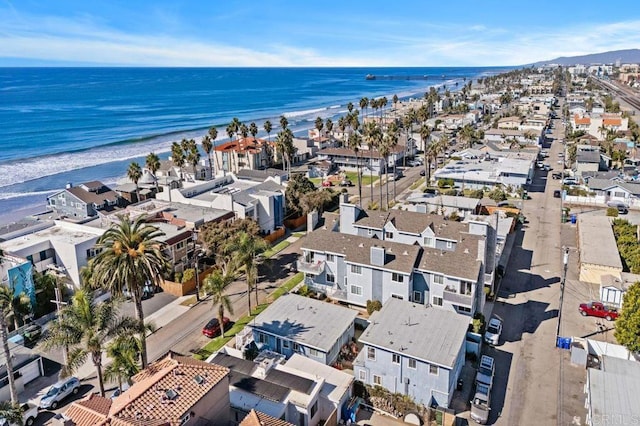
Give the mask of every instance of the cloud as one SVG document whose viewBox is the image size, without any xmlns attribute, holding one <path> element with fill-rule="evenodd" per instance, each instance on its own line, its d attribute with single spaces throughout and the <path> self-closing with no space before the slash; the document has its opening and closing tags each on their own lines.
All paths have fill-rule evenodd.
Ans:
<svg viewBox="0 0 640 426">
<path fill-rule="evenodd" d="M 524 64 L 561 56 L 571 56 L 634 47 L 640 44 L 640 21 L 632 21 L 585 25 L 552 29 L 542 27 L 518 28 L 514 29 L 442 22 L 437 24 L 426 22 L 419 25 L 405 25 L 391 24 L 382 30 L 369 27 L 357 27 L 341 24 L 337 26 L 321 25 L 290 26 L 293 36 L 286 38 L 287 42 L 271 40 L 258 30 L 252 38 L 250 33 L 243 34 L 245 47 L 207 41 L 188 35 L 129 33 L 109 26 L 101 19 L 86 15 L 68 18 L 20 15 L 12 8 L 0 9 L 0 57 L 30 60 L 107 65 L 140 66 L 356 66 L 480 66 Z M 182 26 L 180 22 L 169 15 L 159 15 L 169 28 Z"/>
</svg>

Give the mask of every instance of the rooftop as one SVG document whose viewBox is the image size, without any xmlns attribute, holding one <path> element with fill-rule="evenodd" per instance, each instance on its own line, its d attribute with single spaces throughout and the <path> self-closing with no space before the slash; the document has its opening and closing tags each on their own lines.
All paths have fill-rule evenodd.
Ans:
<svg viewBox="0 0 640 426">
<path fill-rule="evenodd" d="M 622 271 L 623 267 L 619 254 L 612 228 L 610 218 L 603 216 L 597 216 L 580 214 L 578 217 L 578 238 L 580 246 L 580 260 L 583 263 L 607 266 Z"/>
<path fill-rule="evenodd" d="M 406 273 L 411 273 L 417 262 L 421 250 L 420 246 L 399 243 L 364 237 L 346 234 L 320 229 L 307 235 L 303 240 L 302 249 L 317 251 L 328 253 L 337 254 L 344 257 L 346 262 Z M 381 247 L 385 249 L 386 257 L 384 267 L 371 264 L 370 247 Z"/>
<path fill-rule="evenodd" d="M 357 311 L 329 303 L 289 293 L 279 298 L 249 324 L 253 328 L 277 336 L 284 336 L 296 342 L 325 352 L 329 351 L 347 328 L 351 327 L 357 315 Z"/>
<path fill-rule="evenodd" d="M 333 402 L 339 402 L 346 392 L 348 392 L 354 380 L 353 375 L 347 373 L 299 354 L 295 354 L 285 363 L 286 367 L 305 372 L 325 381 L 320 392 L 324 397 Z"/>
<path fill-rule="evenodd" d="M 386 301 L 381 310 L 371 317 L 371 325 L 364 331 L 359 340 L 365 344 L 382 348 L 430 363 L 448 368 L 452 368 L 461 350 L 464 351 L 465 340 L 470 318 L 447 310 L 435 308 L 426 308 L 422 305 L 392 298 Z"/>
<path fill-rule="evenodd" d="M 459 222 L 446 220 L 441 216 L 422 213 L 404 210 L 393 209 L 386 212 L 375 210 L 363 210 L 361 215 L 353 226 L 368 228 L 381 229 L 390 221 L 397 230 L 417 235 L 421 234 L 428 228 L 438 237 L 446 239 L 457 240 L 460 234 L 468 231 L 468 225 Z"/>
<path fill-rule="evenodd" d="M 64 244 L 76 245 L 85 242 L 98 238 L 103 234 L 104 230 L 94 229 L 87 226 L 79 225 L 63 221 L 54 221 L 54 225 L 47 228 L 0 243 L 0 248 L 5 251 L 14 253 L 26 248 L 45 242 L 50 241 L 54 243 L 58 242 Z"/>
<path fill-rule="evenodd" d="M 424 271 L 428 271 L 443 274 L 451 277 L 455 277 L 474 282 L 478 280 L 482 264 L 482 260 L 478 258 L 479 246 L 484 244 L 485 240 L 483 236 L 470 234 L 466 234 L 460 238 L 455 250 L 443 250 L 434 248 L 424 247 L 417 268 Z"/>
<path fill-rule="evenodd" d="M 587 377 L 588 389 L 590 401 L 591 417 L 597 419 L 621 419 L 621 425 L 623 419 L 640 419 L 640 404 L 638 404 L 638 395 L 640 395 L 640 366 L 638 362 L 607 357 L 603 357 L 603 370 L 588 368 Z"/>
<path fill-rule="evenodd" d="M 295 426 L 290 423 L 283 420 L 277 419 L 260 412 L 252 409 L 242 421 L 238 426 Z"/>
</svg>

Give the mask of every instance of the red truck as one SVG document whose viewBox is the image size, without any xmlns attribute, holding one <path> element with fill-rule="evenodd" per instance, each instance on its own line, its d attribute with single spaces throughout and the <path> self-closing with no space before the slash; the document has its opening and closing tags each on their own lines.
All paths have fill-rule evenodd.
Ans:
<svg viewBox="0 0 640 426">
<path fill-rule="evenodd" d="M 604 318 L 609 321 L 615 320 L 619 315 L 617 311 L 604 305 L 603 303 L 599 302 L 590 302 L 588 303 L 584 303 L 579 305 L 579 311 L 581 315 L 586 316 L 594 316 Z"/>
</svg>

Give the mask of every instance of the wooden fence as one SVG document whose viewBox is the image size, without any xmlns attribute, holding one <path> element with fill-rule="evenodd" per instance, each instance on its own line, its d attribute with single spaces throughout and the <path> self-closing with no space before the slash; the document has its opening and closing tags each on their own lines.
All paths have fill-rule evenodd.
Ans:
<svg viewBox="0 0 640 426">
<path fill-rule="evenodd" d="M 160 285 L 164 292 L 166 292 L 174 296 L 179 297 L 195 292 L 196 286 L 195 278 L 183 283 L 178 283 L 168 280 L 164 280 Z M 200 272 L 199 277 L 199 281 L 201 288 L 204 279 L 215 269 L 212 267 L 204 271 Z"/>
</svg>

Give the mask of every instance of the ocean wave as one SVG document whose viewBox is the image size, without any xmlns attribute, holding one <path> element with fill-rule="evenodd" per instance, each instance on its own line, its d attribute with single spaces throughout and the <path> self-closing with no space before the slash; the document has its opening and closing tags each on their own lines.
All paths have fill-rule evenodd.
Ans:
<svg viewBox="0 0 640 426">
<path fill-rule="evenodd" d="M 0 192 L 0 200 L 4 200 L 18 198 L 35 196 L 42 195 L 49 195 L 56 192 L 58 190 L 47 190 L 45 191 L 22 192 Z"/>
<path fill-rule="evenodd" d="M 327 106 L 322 108 L 318 108 L 305 110 L 295 111 L 285 112 L 283 115 L 287 118 L 291 118 L 302 117 L 307 115 L 319 113 L 328 110 Z"/>
</svg>

